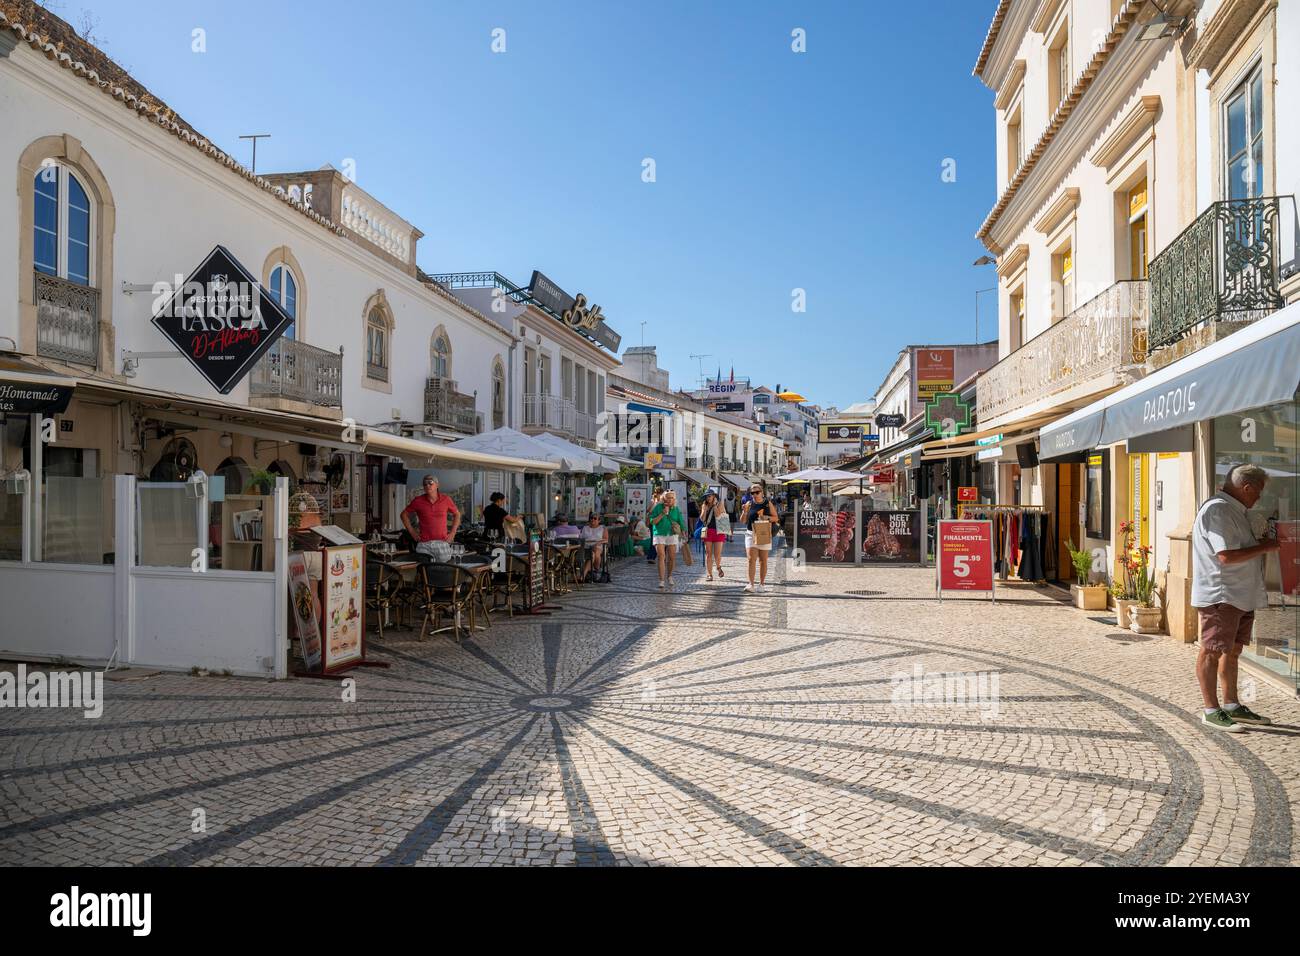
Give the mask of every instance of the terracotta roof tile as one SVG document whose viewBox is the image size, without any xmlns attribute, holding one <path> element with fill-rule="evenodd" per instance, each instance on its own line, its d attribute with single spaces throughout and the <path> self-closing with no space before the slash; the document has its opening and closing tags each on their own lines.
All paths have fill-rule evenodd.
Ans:
<svg viewBox="0 0 1300 956">
<path fill-rule="evenodd" d="M 993 46 L 996 41 L 1007 11 L 1010 6 L 1011 0 L 999 0 L 999 1 L 973 71 L 973 76 L 980 77 L 986 65 Z"/>
</svg>

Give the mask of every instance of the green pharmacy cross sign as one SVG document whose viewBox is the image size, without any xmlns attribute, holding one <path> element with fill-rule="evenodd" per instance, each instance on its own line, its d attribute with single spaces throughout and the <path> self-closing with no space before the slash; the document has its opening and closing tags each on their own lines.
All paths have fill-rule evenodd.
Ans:
<svg viewBox="0 0 1300 956">
<path fill-rule="evenodd" d="M 943 392 L 934 394 L 931 400 L 925 407 L 925 425 L 933 431 L 936 438 L 954 437 L 971 426 L 971 410 L 969 404 L 961 400 L 957 393 Z"/>
</svg>

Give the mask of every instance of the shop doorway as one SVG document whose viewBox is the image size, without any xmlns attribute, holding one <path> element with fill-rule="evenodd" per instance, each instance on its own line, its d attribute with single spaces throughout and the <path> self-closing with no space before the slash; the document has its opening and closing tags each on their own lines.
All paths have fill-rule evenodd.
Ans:
<svg viewBox="0 0 1300 956">
<path fill-rule="evenodd" d="M 1073 582 L 1073 563 L 1070 557 L 1070 547 L 1082 547 L 1083 530 L 1080 518 L 1080 506 L 1083 499 L 1083 468 L 1077 464 L 1060 463 L 1056 468 L 1056 502 L 1057 508 L 1056 523 L 1058 531 L 1057 581 Z"/>
</svg>

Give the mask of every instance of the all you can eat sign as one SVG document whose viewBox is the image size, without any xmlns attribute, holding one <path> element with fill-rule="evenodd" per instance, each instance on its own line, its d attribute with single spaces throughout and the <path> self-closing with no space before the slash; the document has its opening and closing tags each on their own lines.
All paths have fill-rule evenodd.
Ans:
<svg viewBox="0 0 1300 956">
<path fill-rule="evenodd" d="M 220 394 L 228 394 L 294 321 L 225 247 L 218 245 L 183 283 L 156 283 L 152 322 L 192 364 L 202 377 Z"/>
</svg>

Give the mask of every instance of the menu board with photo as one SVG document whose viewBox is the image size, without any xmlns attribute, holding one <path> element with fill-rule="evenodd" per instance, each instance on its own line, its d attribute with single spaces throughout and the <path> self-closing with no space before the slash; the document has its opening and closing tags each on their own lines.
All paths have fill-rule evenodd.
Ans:
<svg viewBox="0 0 1300 956">
<path fill-rule="evenodd" d="M 340 666 L 361 659 L 363 655 L 362 637 L 364 628 L 364 547 L 358 544 L 323 548 L 322 571 L 322 627 L 324 638 L 324 668 L 327 672 Z"/>
<path fill-rule="evenodd" d="M 585 523 L 592 513 L 595 503 L 595 488 L 587 486 L 575 488 L 574 503 L 574 515 L 578 523 Z"/>
<path fill-rule="evenodd" d="M 624 487 L 626 499 L 626 510 L 630 522 L 634 522 L 639 518 L 644 517 L 647 512 L 649 497 L 649 484 L 626 484 Z"/>
<path fill-rule="evenodd" d="M 529 608 L 542 605 L 545 601 L 546 565 L 546 552 L 542 545 L 539 537 L 535 534 L 530 536 L 529 549 L 529 570 L 527 584 L 528 592 L 526 603 Z"/>
<path fill-rule="evenodd" d="M 920 511 L 876 511 L 863 514 L 862 563 L 920 564 Z"/>
<path fill-rule="evenodd" d="M 288 559 L 288 581 L 290 600 L 290 612 L 300 646 L 300 651 L 305 667 L 310 671 L 318 671 L 321 666 L 322 643 L 320 635 L 317 597 L 309 579 L 304 552 L 292 552 Z"/>
</svg>

